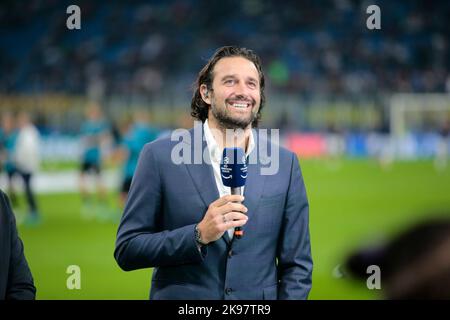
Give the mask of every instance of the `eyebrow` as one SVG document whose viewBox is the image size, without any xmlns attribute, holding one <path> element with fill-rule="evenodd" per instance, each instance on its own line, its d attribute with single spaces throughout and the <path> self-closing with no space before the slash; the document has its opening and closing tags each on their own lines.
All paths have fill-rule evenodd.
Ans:
<svg viewBox="0 0 450 320">
<path fill-rule="evenodd" d="M 237 78 L 237 75 L 236 74 L 232 74 L 230 75 L 226 75 L 221 78 L 221 81 L 223 81 L 229 78 Z M 252 77 L 247 77 L 247 81 L 248 80 L 254 81 L 258 83 L 259 81 L 256 79 Z"/>
</svg>

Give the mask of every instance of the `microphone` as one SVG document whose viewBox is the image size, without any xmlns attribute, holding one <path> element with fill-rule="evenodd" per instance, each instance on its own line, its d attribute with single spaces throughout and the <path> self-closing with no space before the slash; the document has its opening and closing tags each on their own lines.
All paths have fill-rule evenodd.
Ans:
<svg viewBox="0 0 450 320">
<path fill-rule="evenodd" d="M 231 187 L 231 195 L 241 195 L 241 189 L 245 184 L 247 176 L 247 170 L 246 157 L 243 148 L 224 148 L 222 160 L 220 166 L 221 176 L 224 186 Z M 236 227 L 234 232 L 234 236 L 239 239 L 243 236 L 244 232 L 243 233 L 242 227 Z"/>
</svg>

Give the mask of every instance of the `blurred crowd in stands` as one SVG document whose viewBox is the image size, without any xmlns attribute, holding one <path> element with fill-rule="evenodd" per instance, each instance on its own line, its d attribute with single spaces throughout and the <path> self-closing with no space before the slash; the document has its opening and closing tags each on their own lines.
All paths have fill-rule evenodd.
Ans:
<svg viewBox="0 0 450 320">
<path fill-rule="evenodd" d="M 403 1 L 319 0 L 311 2 L 294 1 L 254 0 L 208 1 L 204 0 L 168 1 L 157 0 L 107 1 L 77 1 L 81 11 L 81 30 L 69 30 L 66 25 L 68 17 L 67 8 L 73 2 L 62 0 L 32 0 L 25 2 L 1 1 L 0 9 L 0 111 L 20 109 L 32 112 L 38 129 L 51 147 L 49 154 L 56 155 L 55 146 L 62 145 L 61 154 L 73 154 L 67 150 L 70 143 L 66 136 L 60 144 L 59 134 L 78 136 L 83 122 L 83 109 L 90 100 L 99 102 L 107 118 L 116 123 L 130 111 L 143 107 L 150 111 L 152 124 L 163 129 L 192 126 L 189 112 L 192 84 L 202 66 L 218 47 L 232 44 L 251 48 L 261 57 L 267 81 L 268 108 L 264 110 L 262 126 L 285 129 L 281 134 L 294 133 L 284 140 L 295 151 L 299 144 L 304 154 L 305 144 L 313 146 L 306 154 L 323 154 L 330 144 L 326 138 L 313 136 L 318 132 L 340 136 L 333 150 L 347 149 L 347 153 L 358 156 L 384 153 L 370 150 L 393 149 L 385 154 L 401 153 L 406 157 L 426 157 L 443 153 L 437 145 L 446 145 L 445 150 L 450 150 L 448 133 L 442 133 L 450 119 L 450 105 L 435 113 L 416 113 L 417 123 L 409 121 L 406 131 L 412 134 L 434 132 L 432 137 L 407 136 L 395 143 L 407 151 L 397 152 L 394 143 L 388 143 L 391 126 L 390 95 L 401 93 L 450 93 L 450 28 L 447 21 L 450 14 L 450 2 L 445 0 L 427 1 L 421 0 Z M 365 9 L 374 3 L 381 8 L 381 30 L 369 30 L 365 24 L 369 16 Z M 380 138 L 372 139 L 368 134 L 372 132 L 383 134 Z M 310 136 L 295 136 L 298 132 L 314 134 Z M 440 103 L 445 104 L 446 96 L 440 96 Z M 341 142 L 345 135 L 346 147 Z"/>
<path fill-rule="evenodd" d="M 101 97 L 113 94 L 138 94 L 151 95 L 165 88 L 187 91 L 200 67 L 216 48 L 229 43 L 253 48 L 262 58 L 271 88 L 306 96 L 311 94 L 336 95 L 369 94 L 388 92 L 450 92 L 449 65 L 450 61 L 449 36 L 450 2 L 444 0 L 426 1 L 363 1 L 355 0 L 282 1 L 233 0 L 229 1 L 164 1 L 160 0 L 106 1 L 77 1 L 81 11 L 81 30 L 68 30 L 66 25 L 68 1 L 50 0 L 33 0 L 25 2 L 3 0 L 0 6 L 0 93 L 62 92 L 88 94 L 94 97 Z M 381 30 L 366 29 L 366 7 L 375 3 L 381 7 Z"/>
</svg>

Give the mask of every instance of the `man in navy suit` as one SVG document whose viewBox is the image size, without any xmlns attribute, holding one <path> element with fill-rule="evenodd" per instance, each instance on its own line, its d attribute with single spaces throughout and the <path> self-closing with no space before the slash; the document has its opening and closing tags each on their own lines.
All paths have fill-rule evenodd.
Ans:
<svg viewBox="0 0 450 320">
<path fill-rule="evenodd" d="M 18 236 L 15 222 L 15 218 L 10 206 L 9 200 L 4 193 L 0 190 L 0 300 L 34 300 L 36 291 L 31 273 L 24 255 L 23 244 Z"/>
<path fill-rule="evenodd" d="M 224 47 L 219 49 L 200 72 L 197 81 L 197 87 L 192 100 L 192 116 L 202 122 L 178 137 L 183 137 L 181 142 L 173 137 L 160 139 L 146 145 L 142 150 L 118 231 L 115 252 L 116 261 L 124 271 L 154 267 L 150 299 L 248 299 L 252 300 L 273 299 L 307 299 L 312 283 L 312 263 L 309 230 L 309 207 L 303 179 L 296 155 L 261 136 L 256 129 L 264 103 L 264 76 L 259 58 L 251 50 L 235 47 Z M 249 158 L 248 173 L 243 195 L 230 195 L 230 188 L 224 187 L 221 181 L 219 165 L 224 147 L 241 147 Z M 263 171 L 268 158 L 259 152 L 263 147 L 275 154 L 276 170 L 272 172 Z M 240 239 L 233 236 L 233 229 L 239 226 L 246 232 Z M 228 139 L 230 129 L 233 134 Z"/>
</svg>

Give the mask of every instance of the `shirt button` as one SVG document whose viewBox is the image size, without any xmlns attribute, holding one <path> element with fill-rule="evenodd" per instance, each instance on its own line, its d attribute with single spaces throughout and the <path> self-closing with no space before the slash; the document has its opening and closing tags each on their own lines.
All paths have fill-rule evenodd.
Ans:
<svg viewBox="0 0 450 320">
<path fill-rule="evenodd" d="M 229 295 L 230 295 L 233 290 L 231 289 L 233 288 L 226 288 L 225 291 L 226 294 Z"/>
</svg>

